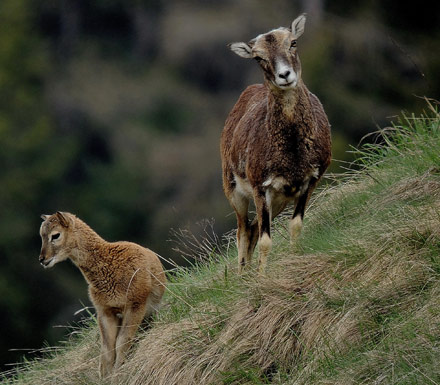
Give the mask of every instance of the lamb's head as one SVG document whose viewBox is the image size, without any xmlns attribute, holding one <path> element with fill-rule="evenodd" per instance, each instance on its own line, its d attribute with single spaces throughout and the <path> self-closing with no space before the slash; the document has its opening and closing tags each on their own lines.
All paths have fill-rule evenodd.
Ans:
<svg viewBox="0 0 440 385">
<path fill-rule="evenodd" d="M 73 223 L 72 218 L 72 214 L 61 212 L 57 212 L 52 215 L 42 215 L 43 222 L 40 228 L 40 234 L 42 241 L 42 245 L 39 260 L 42 266 L 46 268 L 51 268 L 57 263 L 63 261 L 71 256 L 70 254 L 75 243 L 71 236 L 70 236 Z"/>
<path fill-rule="evenodd" d="M 278 89 L 284 90 L 293 89 L 297 86 L 301 76 L 301 65 L 297 51 L 297 39 L 303 34 L 306 17 L 304 13 L 293 21 L 290 29 L 282 27 L 258 36 L 247 43 L 241 42 L 233 43 L 229 45 L 230 49 L 238 55 L 244 58 L 252 58 L 256 59 L 263 70 L 265 78 L 269 85 Z"/>
</svg>

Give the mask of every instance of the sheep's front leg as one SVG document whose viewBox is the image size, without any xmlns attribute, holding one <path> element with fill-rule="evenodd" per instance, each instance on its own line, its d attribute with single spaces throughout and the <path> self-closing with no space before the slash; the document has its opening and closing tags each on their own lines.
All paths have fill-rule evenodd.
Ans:
<svg viewBox="0 0 440 385">
<path fill-rule="evenodd" d="M 258 227 L 259 235 L 259 258 L 258 269 L 259 273 L 264 274 L 266 269 L 267 261 L 267 257 L 271 250 L 272 246 L 272 242 L 270 234 L 271 219 L 270 208 L 267 204 L 264 194 L 256 194 L 254 198 L 257 212 Z"/>
<path fill-rule="evenodd" d="M 292 245 L 301 232 L 305 210 L 310 198 L 313 191 L 316 186 L 318 180 L 313 178 L 310 182 L 308 189 L 300 196 L 296 205 L 292 218 L 289 223 L 289 231 Z"/>
<path fill-rule="evenodd" d="M 133 341 L 136 332 L 146 313 L 146 302 L 142 305 L 136 306 L 128 306 L 123 315 L 122 324 L 119 331 L 116 342 L 116 354 L 115 369 L 119 368 L 123 364 L 125 357 L 126 353 L 130 347 Z"/>
<path fill-rule="evenodd" d="M 119 320 L 114 312 L 108 308 L 103 307 L 101 308 L 97 308 L 98 318 L 98 323 L 100 331 L 102 343 L 100 365 L 100 373 L 102 379 L 112 372 L 116 356 L 115 351 L 115 344 L 118 333 Z"/>
</svg>

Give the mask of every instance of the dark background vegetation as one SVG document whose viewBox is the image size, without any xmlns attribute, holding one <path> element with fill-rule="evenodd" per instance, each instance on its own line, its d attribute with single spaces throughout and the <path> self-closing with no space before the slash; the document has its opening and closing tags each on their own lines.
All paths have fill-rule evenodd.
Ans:
<svg viewBox="0 0 440 385">
<path fill-rule="evenodd" d="M 300 12 L 308 12 L 306 32 L 299 45 L 306 85 L 321 98 L 332 124 L 335 159 L 350 161 L 349 144 L 356 144 L 366 134 L 388 124 L 390 118 L 402 110 L 419 111 L 425 104 L 417 96 L 438 97 L 440 89 L 439 25 L 440 3 L 364 0 L 356 1 L 293 0 L 217 1 L 87 0 L 0 0 L 0 309 L 0 364 L 17 361 L 23 352 L 9 349 L 41 348 L 45 339 L 50 346 L 56 344 L 68 330 L 54 327 L 75 322 L 74 312 L 88 303 L 86 285 L 79 271 L 68 263 L 57 265 L 55 269 L 43 271 L 38 262 L 40 214 L 63 210 L 73 212 L 86 221 L 107 240 L 130 240 L 148 246 L 167 258 L 180 259 L 169 241 L 171 228 L 189 228 L 197 234 L 197 222 L 205 218 L 215 218 L 215 229 L 219 235 L 236 225 L 222 190 L 218 142 L 225 118 L 245 85 L 261 81 L 262 76 L 256 64 L 239 58 L 226 49 L 227 42 L 250 39 L 277 26 L 288 26 Z M 333 162 L 332 171 L 339 171 L 341 163 Z"/>
</svg>

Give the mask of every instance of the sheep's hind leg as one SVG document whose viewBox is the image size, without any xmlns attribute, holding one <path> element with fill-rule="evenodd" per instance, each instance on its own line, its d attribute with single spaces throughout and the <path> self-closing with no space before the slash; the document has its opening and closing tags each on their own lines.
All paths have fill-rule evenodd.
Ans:
<svg viewBox="0 0 440 385">
<path fill-rule="evenodd" d="M 243 195 L 236 191 L 234 191 L 232 196 L 231 203 L 235 211 L 237 219 L 237 236 L 238 258 L 238 269 L 241 274 L 244 268 L 249 267 L 253 250 L 250 244 L 251 241 L 250 236 L 250 228 L 248 218 L 248 213 L 249 199 Z"/>
<path fill-rule="evenodd" d="M 249 236 L 248 255 L 252 256 L 256 246 L 259 237 L 258 226 L 258 221 L 256 216 L 252 222 L 249 227 L 249 233 L 248 231 Z"/>
<path fill-rule="evenodd" d="M 259 236 L 259 258 L 258 269 L 259 273 L 264 274 L 266 269 L 267 261 L 267 257 L 271 250 L 272 246 L 272 241 L 270 235 L 270 227 L 271 223 L 270 210 L 264 197 L 264 195 L 257 195 L 254 197 L 257 213 L 258 226 Z"/>
</svg>

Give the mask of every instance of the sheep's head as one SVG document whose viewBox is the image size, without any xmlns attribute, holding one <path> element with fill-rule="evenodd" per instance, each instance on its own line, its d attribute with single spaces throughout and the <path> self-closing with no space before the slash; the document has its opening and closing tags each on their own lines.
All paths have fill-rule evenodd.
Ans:
<svg viewBox="0 0 440 385">
<path fill-rule="evenodd" d="M 258 36 L 247 43 L 241 42 L 233 43 L 229 45 L 230 49 L 238 55 L 244 58 L 251 58 L 256 59 L 263 70 L 266 81 L 272 86 L 282 90 L 292 89 L 296 87 L 301 77 L 301 65 L 297 51 L 297 39 L 303 34 L 306 18 L 305 13 L 296 18 L 293 22 L 290 29 L 282 27 Z"/>
<path fill-rule="evenodd" d="M 72 225 L 72 221 L 69 213 L 58 212 L 52 215 L 42 215 L 43 222 L 40 228 L 40 234 L 42 241 L 42 245 L 39 260 L 41 264 L 44 268 L 51 268 L 57 263 L 65 260 L 70 257 L 71 246 L 72 240 L 69 240 L 69 230 Z"/>
</svg>

